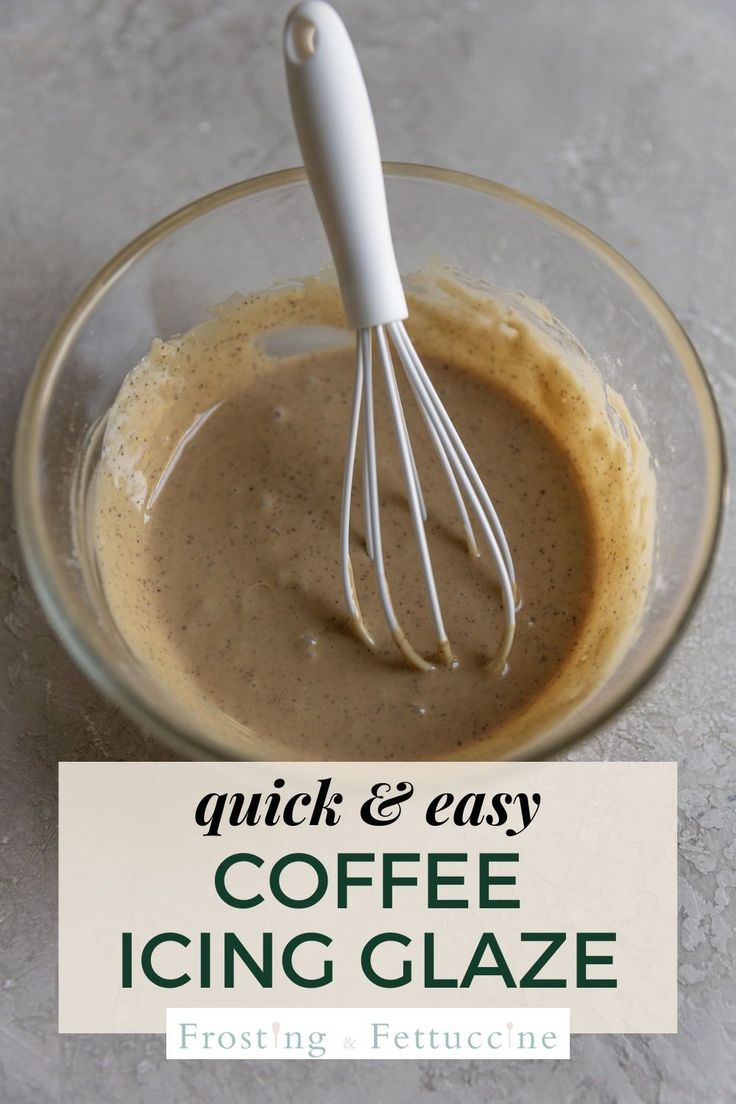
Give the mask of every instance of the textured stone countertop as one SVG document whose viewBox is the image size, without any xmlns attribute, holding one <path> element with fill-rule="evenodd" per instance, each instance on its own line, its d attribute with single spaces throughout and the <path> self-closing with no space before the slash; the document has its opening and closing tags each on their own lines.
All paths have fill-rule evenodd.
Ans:
<svg viewBox="0 0 736 1104">
<path fill-rule="evenodd" d="M 280 27 L 286 5 L 265 0 L 1 0 L 0 19 L 0 648 L 0 1100 L 5 1104 L 120 1104 L 304 1100 L 327 1102 L 516 1101 L 691 1104 L 736 1101 L 736 996 L 733 977 L 736 864 L 735 587 L 733 526 L 727 528 L 714 579 L 689 631 L 664 673 L 627 711 L 574 751 L 575 758 L 676 759 L 680 762 L 681 1025 L 678 1036 L 575 1037 L 570 1063 L 302 1063 L 165 1063 L 160 1037 L 58 1036 L 56 1029 L 56 772 L 58 759 L 167 758 L 165 751 L 139 734 L 86 683 L 47 628 L 20 564 L 11 513 L 11 445 L 22 392 L 47 333 L 74 293 L 115 250 L 157 218 L 205 191 L 299 161 L 290 126 L 280 64 Z M 732 442 L 736 428 L 736 2 L 720 0 L 342 0 L 341 9 L 359 45 L 386 157 L 460 167 L 513 185 L 568 211 L 627 255 L 673 306 L 706 362 Z"/>
</svg>

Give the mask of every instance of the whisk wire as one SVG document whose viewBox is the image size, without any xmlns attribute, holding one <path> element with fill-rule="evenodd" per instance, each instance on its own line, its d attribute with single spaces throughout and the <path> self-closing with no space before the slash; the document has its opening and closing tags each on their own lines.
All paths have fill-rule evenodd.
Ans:
<svg viewBox="0 0 736 1104">
<path fill-rule="evenodd" d="M 363 352 L 361 336 L 359 333 L 356 337 L 356 371 L 343 482 L 340 531 L 340 542 L 343 590 L 346 603 L 349 611 L 351 623 L 358 634 L 370 647 L 374 647 L 374 642 L 364 623 L 357 596 L 350 552 L 350 529 L 352 490 L 362 402 L 364 369 Z M 363 464 L 364 485 L 364 503 L 367 504 L 367 463 Z M 366 524 L 366 540 L 370 542 L 370 535 Z M 369 519 L 366 505 L 366 522 Z"/>
<path fill-rule="evenodd" d="M 389 328 L 399 350 L 405 370 L 420 381 L 423 391 L 445 434 L 453 446 L 450 455 L 457 454 L 462 462 L 462 467 L 465 471 L 484 507 L 493 535 L 493 546 L 499 550 L 513 589 L 515 589 L 515 576 L 513 564 L 508 544 L 497 514 L 489 495 L 461 439 L 441 401 L 410 339 L 402 321 L 389 323 Z"/>
<path fill-rule="evenodd" d="M 409 434 L 403 407 L 399 399 L 398 406 L 398 410 L 402 426 L 402 439 L 406 441 L 411 467 L 412 479 L 418 498 L 422 520 L 425 524 L 428 519 L 427 509 L 422 489 L 411 441 Z M 386 346 L 386 354 L 390 361 L 390 353 Z M 380 327 L 385 342 L 385 337 L 384 328 Z"/>
<path fill-rule="evenodd" d="M 409 383 L 427 423 L 434 431 L 431 436 L 446 473 L 450 469 L 461 485 L 482 529 L 497 571 L 504 607 L 505 625 L 501 640 L 492 662 L 494 667 L 503 670 L 515 633 L 516 605 L 516 583 L 509 548 L 490 498 L 460 438 L 420 360 L 402 323 L 396 322 L 387 324 Z M 462 498 L 456 479 L 451 479 L 450 484 L 456 499 Z M 460 513 L 467 518 L 467 509 Z M 466 534 L 471 527 L 468 519 Z"/>
<path fill-rule="evenodd" d="M 464 530 L 468 552 L 474 557 L 478 557 L 480 553 L 465 502 L 446 452 L 420 397 L 416 383 L 411 375 L 404 370 L 405 374 L 420 411 L 424 423 L 451 490 Z M 401 361 L 401 351 L 399 355 Z"/>
<path fill-rule="evenodd" d="M 366 550 L 370 560 L 374 561 L 374 549 L 370 511 L 369 504 L 370 503 L 368 477 L 368 467 L 369 463 L 367 442 L 364 434 L 363 457 L 363 470 L 362 474 L 363 486 L 363 506 Z"/>
<path fill-rule="evenodd" d="M 443 620 L 425 528 L 426 508 L 399 390 L 389 340 L 389 334 L 449 484 L 465 530 L 469 551 L 479 554 L 465 499 L 477 518 L 496 568 L 504 604 L 505 629 L 493 660 L 494 667 L 503 669 L 515 633 L 516 587 L 510 553 L 493 505 L 467 452 L 401 322 L 374 327 L 407 494 L 441 660 L 450 666 L 453 658 Z M 356 333 L 356 371 L 343 484 L 340 538 L 343 587 L 352 625 L 360 637 L 372 647 L 376 647 L 360 611 L 350 552 L 350 528 L 352 489 L 362 414 L 363 432 L 363 507 L 367 551 L 374 567 L 380 601 L 393 638 L 407 660 L 418 669 L 429 670 L 433 665 L 421 656 L 407 638 L 394 609 L 387 578 L 382 541 L 376 443 L 373 378 L 373 329 L 364 327 Z"/>
<path fill-rule="evenodd" d="M 399 622 L 394 609 L 386 574 L 382 543 L 376 448 L 373 392 L 371 330 L 367 328 L 360 331 L 363 367 L 364 440 L 366 444 L 368 496 L 368 503 L 374 555 L 373 559 L 380 601 L 394 641 L 410 664 L 422 670 L 432 670 L 432 664 L 428 662 L 414 649 Z"/>
<path fill-rule="evenodd" d="M 421 563 L 430 603 L 430 607 L 437 637 L 438 652 L 447 664 L 451 663 L 452 657 L 444 626 L 424 524 L 425 518 L 424 503 L 405 418 L 399 394 L 389 346 L 383 326 L 376 326 L 376 334 L 386 385 L 408 496 L 411 516 L 419 549 Z"/>
</svg>

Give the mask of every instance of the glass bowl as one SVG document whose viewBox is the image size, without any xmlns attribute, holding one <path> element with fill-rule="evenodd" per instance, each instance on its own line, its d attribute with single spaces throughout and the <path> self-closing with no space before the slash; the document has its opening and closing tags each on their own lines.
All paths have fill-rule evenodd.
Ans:
<svg viewBox="0 0 736 1104">
<path fill-rule="evenodd" d="M 236 733 L 204 731 L 131 654 L 110 617 L 89 546 L 86 495 L 106 413 L 126 373 L 148 350 L 152 337 L 183 333 L 234 292 L 249 293 L 320 271 L 329 261 L 326 242 L 303 171 L 299 168 L 246 181 L 197 200 L 152 227 L 114 257 L 80 294 L 47 343 L 30 382 L 22 410 L 16 443 L 15 490 L 19 534 L 31 578 L 48 618 L 72 656 L 99 689 L 141 725 L 187 756 L 198 758 L 243 758 Z M 557 211 L 511 189 L 465 174 L 416 165 L 385 164 L 387 194 L 400 270 L 414 272 L 436 258 L 502 288 L 518 289 L 540 301 L 579 339 L 606 382 L 622 394 L 651 451 L 657 474 L 657 555 L 648 603 L 640 632 L 605 683 L 568 717 L 513 747 L 514 759 L 545 756 L 582 737 L 627 703 L 656 672 L 681 633 L 705 581 L 717 541 L 724 490 L 724 451 L 717 409 L 705 373 L 685 333 L 663 301 L 630 264 L 589 231 Z"/>
</svg>

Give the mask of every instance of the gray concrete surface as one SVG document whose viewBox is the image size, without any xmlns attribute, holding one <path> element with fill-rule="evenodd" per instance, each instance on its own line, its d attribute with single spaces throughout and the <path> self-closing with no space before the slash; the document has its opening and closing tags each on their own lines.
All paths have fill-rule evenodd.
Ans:
<svg viewBox="0 0 736 1104">
<path fill-rule="evenodd" d="M 401 1063 L 312 1064 L 165 1063 L 159 1037 L 58 1037 L 55 1024 L 56 768 L 58 758 L 166 757 L 87 686 L 50 634 L 23 574 L 13 530 L 9 487 L 11 442 L 23 388 L 48 331 L 73 294 L 112 252 L 154 220 L 197 195 L 241 178 L 297 162 L 279 63 L 279 29 L 286 5 L 258 0 L 0 0 L 0 651 L 0 1100 L 4 1104 L 324 1101 L 331 1102 L 497 1101 L 694 1103 L 736 1101 L 734 927 L 736 789 L 733 662 L 736 609 L 733 526 L 727 531 L 715 579 L 687 637 L 664 673 L 631 708 L 573 753 L 579 758 L 678 759 L 681 765 L 681 998 L 678 1036 L 577 1037 L 569 1064 Z M 736 2 L 717 0 L 342 0 L 341 8 L 358 41 L 387 157 L 466 168 L 527 190 L 573 214 L 629 256 L 673 305 L 705 360 L 720 400 L 731 441 L 736 440 L 736 209 Z"/>
</svg>

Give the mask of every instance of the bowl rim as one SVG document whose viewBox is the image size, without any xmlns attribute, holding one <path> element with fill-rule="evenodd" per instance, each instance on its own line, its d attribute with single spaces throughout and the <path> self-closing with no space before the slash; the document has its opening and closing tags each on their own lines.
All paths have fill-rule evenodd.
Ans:
<svg viewBox="0 0 736 1104">
<path fill-rule="evenodd" d="M 303 166 L 265 174 L 239 182 L 200 197 L 159 220 L 116 253 L 81 290 L 53 330 L 41 352 L 28 383 L 19 418 L 15 442 L 13 482 L 16 521 L 21 549 L 33 587 L 50 624 L 73 659 L 99 690 L 147 732 L 156 734 L 166 745 L 190 759 L 244 759 L 223 741 L 188 725 L 183 718 L 175 724 L 168 713 L 154 705 L 102 658 L 65 601 L 66 585 L 49 543 L 38 484 L 42 432 L 57 373 L 83 326 L 107 292 L 139 258 L 176 230 L 230 202 L 282 187 L 307 182 Z M 468 173 L 421 164 L 398 162 L 382 163 L 387 177 L 429 180 L 474 191 L 527 210 L 598 256 L 641 300 L 675 352 L 692 388 L 710 444 L 710 461 L 715 467 L 704 537 L 679 615 L 669 634 L 640 669 L 615 696 L 586 721 L 572 721 L 568 729 L 546 737 L 543 733 L 510 758 L 529 760 L 547 758 L 589 735 L 627 706 L 660 671 L 682 637 L 699 602 L 712 569 L 722 529 L 726 492 L 727 464 L 724 433 L 713 389 L 693 344 L 670 308 L 638 270 L 600 237 L 563 212 L 514 188 Z"/>
</svg>

